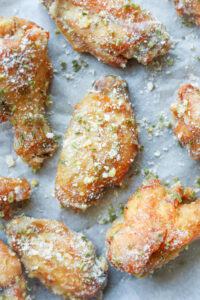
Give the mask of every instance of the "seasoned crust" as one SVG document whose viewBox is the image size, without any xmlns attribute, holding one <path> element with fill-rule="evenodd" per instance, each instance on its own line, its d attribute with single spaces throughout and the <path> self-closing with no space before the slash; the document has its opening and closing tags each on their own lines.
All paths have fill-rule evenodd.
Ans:
<svg viewBox="0 0 200 300">
<path fill-rule="evenodd" d="M 75 50 L 82 52 L 88 52 L 92 54 L 102 61 L 111 65 L 125 67 L 128 59 L 135 58 L 141 63 L 145 65 L 157 56 L 166 54 L 169 50 L 171 46 L 165 26 L 160 23 L 151 13 L 143 9 L 138 5 L 126 0 L 62 0 L 41 0 L 48 10 L 50 15 L 56 23 L 58 27 L 72 45 Z"/>
<path fill-rule="evenodd" d="M 0 109 L 0 122 L 6 121 L 10 119 L 14 126 L 15 142 L 15 152 L 30 166 L 38 168 L 47 157 L 53 155 L 56 149 L 56 144 L 53 139 L 48 137 L 48 133 L 52 132 L 50 127 L 45 117 L 45 111 L 44 106 L 47 95 L 48 88 L 52 75 L 52 66 L 47 54 L 47 45 L 49 37 L 49 33 L 32 22 L 14 17 L 10 18 L 0 17 Z"/>
<path fill-rule="evenodd" d="M 200 159 L 200 90 L 197 88 L 189 84 L 181 85 L 178 93 L 178 97 L 174 104 L 170 107 L 174 120 L 174 133 L 183 146 L 185 146 L 191 158 L 196 159 Z"/>
<path fill-rule="evenodd" d="M 138 142 L 137 127 L 126 83 L 122 78 L 111 75 L 108 75 L 95 82 L 83 100 L 76 105 L 70 125 L 66 132 L 61 153 L 56 176 L 56 183 L 55 187 L 56 195 L 62 206 L 70 207 L 76 210 L 84 210 L 93 204 L 97 204 L 107 186 L 119 185 L 122 181 L 138 151 Z"/>
<path fill-rule="evenodd" d="M 200 26 L 200 4 L 199 0 L 174 0 L 174 1 L 176 5 L 176 9 L 179 16 L 185 18 L 190 22 L 194 23 L 199 26 Z"/>
<path fill-rule="evenodd" d="M 181 251 L 191 242 L 200 237 L 200 199 L 191 203 L 189 202 L 194 199 L 194 191 L 190 188 L 183 189 L 180 183 L 174 186 L 170 190 L 166 190 L 158 179 L 150 179 L 144 183 L 128 201 L 125 207 L 124 220 L 118 220 L 108 231 L 106 235 L 107 258 L 114 267 L 124 272 L 142 277 L 147 275 L 151 272 L 165 264 L 169 261 L 177 257 Z"/>
<path fill-rule="evenodd" d="M 0 216 L 6 219 L 6 220 L 10 219 L 18 203 L 27 199 L 31 196 L 31 189 L 30 185 L 25 179 L 19 178 L 9 178 L 0 176 Z"/>
<path fill-rule="evenodd" d="M 55 221 L 45 220 L 41 220 L 23 217 L 12 221 L 7 226 L 6 231 L 10 245 L 19 255 L 27 271 L 30 278 L 38 278 L 48 288 L 55 294 L 66 299 L 88 299 L 96 295 L 100 289 L 104 287 L 106 283 L 106 278 L 107 264 L 105 259 L 96 257 L 95 250 L 91 242 L 88 241 L 86 237 L 79 233 L 72 232 L 62 223 Z"/>
<path fill-rule="evenodd" d="M 3 300 L 12 300 L 16 299 L 21 300 L 26 300 L 26 282 L 22 272 L 21 264 L 15 253 L 9 249 L 9 247 L 0 240 L 0 263 L 1 267 L 0 278 L 0 299 Z"/>
</svg>

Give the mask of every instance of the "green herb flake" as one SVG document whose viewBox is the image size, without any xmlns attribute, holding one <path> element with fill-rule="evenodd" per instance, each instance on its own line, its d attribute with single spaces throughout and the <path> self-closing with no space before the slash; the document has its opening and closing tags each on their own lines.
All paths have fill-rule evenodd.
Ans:
<svg viewBox="0 0 200 300">
<path fill-rule="evenodd" d="M 155 44 L 151 41 L 148 43 L 148 47 L 150 48 L 153 48 Z"/>
<path fill-rule="evenodd" d="M 128 119 L 130 120 L 126 120 L 126 124 L 129 125 L 133 125 L 134 127 L 135 123 L 135 119 Z"/>
<path fill-rule="evenodd" d="M 117 217 L 117 216 L 114 209 L 113 205 L 111 204 L 108 210 L 110 222 L 112 223 Z"/>
<path fill-rule="evenodd" d="M 61 62 L 61 65 L 62 69 L 66 69 L 67 65 L 66 62 L 62 61 L 64 62 Z"/>
<path fill-rule="evenodd" d="M 16 110 L 17 106 L 15 104 L 11 109 L 12 113 L 13 112 Z"/>
<path fill-rule="evenodd" d="M 13 203 L 14 201 L 14 197 L 13 193 L 10 193 L 8 196 L 8 201 L 9 203 Z"/>
<path fill-rule="evenodd" d="M 57 34 L 57 35 L 61 33 L 59 29 L 58 28 L 55 30 L 55 34 Z"/>
<path fill-rule="evenodd" d="M 119 46 L 121 43 L 121 39 L 118 39 L 116 42 L 116 46 Z"/>
<path fill-rule="evenodd" d="M 126 10 L 130 8 L 132 6 L 129 4 L 125 4 L 124 6 L 124 10 Z"/>
<path fill-rule="evenodd" d="M 169 66 L 174 66 L 174 60 L 172 59 L 170 59 L 167 61 L 168 65 Z"/>
<path fill-rule="evenodd" d="M 82 13 L 83 16 L 87 15 L 89 13 L 87 11 L 83 10 Z"/>
<path fill-rule="evenodd" d="M 83 270 L 86 265 L 86 263 L 82 263 L 80 267 L 80 270 L 83 271 Z"/>
<path fill-rule="evenodd" d="M 144 146 L 142 144 L 140 147 L 140 151 L 143 152 L 144 150 Z"/>
<path fill-rule="evenodd" d="M 160 36 L 162 32 L 160 31 L 162 30 L 157 29 L 155 30 L 156 34 Z"/>
<path fill-rule="evenodd" d="M 73 60 L 72 62 L 73 70 L 74 72 L 78 72 L 81 68 L 82 67 L 78 62 L 77 60 Z"/>
<path fill-rule="evenodd" d="M 0 217 L 4 217 L 5 215 L 3 211 L 0 211 Z"/>
<path fill-rule="evenodd" d="M 23 145 L 24 138 L 25 137 L 21 134 L 18 140 L 18 145 L 21 146 Z"/>
<path fill-rule="evenodd" d="M 173 193 L 172 196 L 172 200 L 173 200 L 177 199 L 180 204 L 182 202 L 182 200 L 179 194 L 177 193 Z"/>
<path fill-rule="evenodd" d="M 28 80 L 28 85 L 33 86 L 35 85 L 35 81 L 31 80 L 29 82 Z"/>
<path fill-rule="evenodd" d="M 73 144 L 72 142 L 72 147 L 76 148 L 74 149 L 79 149 L 79 145 L 75 142 Z"/>
</svg>

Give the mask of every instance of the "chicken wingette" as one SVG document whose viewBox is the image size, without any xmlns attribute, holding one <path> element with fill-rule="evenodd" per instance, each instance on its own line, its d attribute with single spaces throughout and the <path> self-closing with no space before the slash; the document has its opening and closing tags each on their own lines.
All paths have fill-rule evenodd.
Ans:
<svg viewBox="0 0 200 300">
<path fill-rule="evenodd" d="M 8 237 L 8 241 L 13 249 L 18 253 L 27 271 L 30 278 L 37 278 L 48 288 L 55 294 L 65 299 L 88 299 L 94 296 L 105 286 L 107 277 L 106 275 L 107 267 L 107 263 L 103 257 L 97 258 L 93 245 L 87 239 L 84 235 L 70 231 L 64 224 L 56 221 L 44 220 L 40 220 L 32 218 L 23 217 L 12 221 L 7 225 L 6 230 Z"/>
<path fill-rule="evenodd" d="M 69 127 L 66 132 L 64 140 L 57 172 L 55 189 L 57 198 L 60 202 L 62 206 L 70 207 L 75 210 L 84 210 L 90 206 L 98 203 L 106 187 L 120 185 L 138 151 L 138 140 L 137 127 L 126 83 L 122 78 L 111 75 L 108 75 L 97 81 L 96 81 L 83 100 L 77 104 Z"/>
<path fill-rule="evenodd" d="M 125 67 L 128 59 L 135 58 L 139 62 L 145 65 L 157 56 L 166 54 L 169 50 L 171 46 L 166 28 L 149 12 L 128 0 L 41 0 L 46 7 L 50 15 L 56 23 L 58 27 L 72 45 L 75 50 L 82 52 L 88 52 L 92 54 L 102 61 L 111 65 Z"/>
</svg>

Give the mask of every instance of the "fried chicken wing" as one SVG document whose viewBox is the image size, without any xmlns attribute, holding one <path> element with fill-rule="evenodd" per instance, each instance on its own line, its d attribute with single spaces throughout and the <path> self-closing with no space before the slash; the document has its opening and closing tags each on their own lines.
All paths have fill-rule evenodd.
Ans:
<svg viewBox="0 0 200 300">
<path fill-rule="evenodd" d="M 104 258 L 97 258 L 92 243 L 88 241 L 86 237 L 81 234 L 70 231 L 63 223 L 47 220 L 39 220 L 31 218 L 23 217 L 24 218 L 12 220 L 7 226 L 6 231 L 10 245 L 19 255 L 28 272 L 30 278 L 37 278 L 50 289 L 53 293 L 66 299 L 87 299 L 97 294 L 97 292 L 105 286 L 106 282 L 106 278 L 107 264 Z"/>
<path fill-rule="evenodd" d="M 29 183 L 24 179 L 20 178 L 21 179 L 13 178 L 15 179 L 0 176 L 0 217 L 3 217 L 8 220 L 12 215 L 13 211 L 16 206 L 16 204 L 20 202 L 29 198 L 31 194 L 31 188 Z"/>
<path fill-rule="evenodd" d="M 82 101 L 75 106 L 75 110 L 69 127 L 66 132 L 62 149 L 56 177 L 56 195 L 62 206 L 72 207 L 75 210 L 84 210 L 93 204 L 99 201 L 105 188 L 112 185 L 119 185 L 122 181 L 130 165 L 133 161 L 138 151 L 137 126 L 127 88 L 126 82 L 119 77 L 108 75 L 95 83 Z"/>
<path fill-rule="evenodd" d="M 164 187 L 158 179 L 149 179 L 144 183 L 128 201 L 125 207 L 124 220 L 118 220 L 108 231 L 106 236 L 107 246 L 107 257 L 110 263 L 116 268 L 124 272 L 143 277 L 155 269 L 160 267 L 178 256 L 180 251 L 184 249 L 189 243 L 200 237 L 200 199 L 194 202 L 191 202 L 195 197 L 193 189 L 189 188 L 183 189 L 180 183 L 167 190 Z"/>
<path fill-rule="evenodd" d="M 185 84 L 180 87 L 177 100 L 175 102 L 171 107 L 171 111 L 174 118 L 174 134 L 178 139 L 186 148 L 190 156 L 194 159 L 200 159 L 200 90 L 197 88 L 189 84 Z"/>
<path fill-rule="evenodd" d="M 1 269 L 0 276 L 0 299 L 3 300 L 24 300 L 28 299 L 26 296 L 26 282 L 22 272 L 21 264 L 15 253 L 9 249 L 9 247 L 0 240 L 0 264 L 1 266 L 0 271 Z"/>
<path fill-rule="evenodd" d="M 49 35 L 46 31 L 32 22 L 14 17 L 10 18 L 0 17 L 0 122 L 6 121 L 10 119 L 14 126 L 15 142 L 15 151 L 28 165 L 36 168 L 40 166 L 44 159 L 53 154 L 56 149 L 56 144 L 52 137 L 52 131 L 45 117 L 45 111 L 44 106 L 47 95 L 47 91 L 52 75 L 52 66 L 47 54 L 47 46 Z"/>
<path fill-rule="evenodd" d="M 128 59 L 135 58 L 139 62 L 145 65 L 157 56 L 166 54 L 169 50 L 171 46 L 166 28 L 149 12 L 128 0 L 64 0 L 41 0 L 48 10 L 50 15 L 56 23 L 58 27 L 72 45 L 75 50 L 82 52 L 88 52 L 92 54 L 102 61 L 111 65 L 125 67 Z"/>
<path fill-rule="evenodd" d="M 196 25 L 200 26 L 200 1 L 198 0 L 174 0 L 174 1 L 176 5 L 176 9 L 179 16 L 182 17 L 186 18 L 189 22 L 195 23 Z"/>
</svg>

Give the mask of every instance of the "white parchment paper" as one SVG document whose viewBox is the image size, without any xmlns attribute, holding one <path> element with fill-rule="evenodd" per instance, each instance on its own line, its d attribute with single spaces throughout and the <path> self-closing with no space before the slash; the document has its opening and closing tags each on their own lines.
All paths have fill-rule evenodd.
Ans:
<svg viewBox="0 0 200 300">
<path fill-rule="evenodd" d="M 60 144 L 71 117 L 74 105 L 83 98 L 94 80 L 111 73 L 121 76 L 127 80 L 137 120 L 140 125 L 140 142 L 144 147 L 144 151 L 139 154 L 124 182 L 121 189 L 111 189 L 107 191 L 99 206 L 90 208 L 85 214 L 74 215 L 71 210 L 62 210 L 53 194 L 55 177 L 60 151 L 60 147 L 53 159 L 48 159 L 39 172 L 35 174 L 18 158 L 13 149 L 13 130 L 11 124 L 5 123 L 0 125 L 0 176 L 23 177 L 30 181 L 37 179 L 40 185 L 35 188 L 28 206 L 23 211 L 25 215 L 40 218 L 48 218 L 64 222 L 67 226 L 74 230 L 83 232 L 95 245 L 99 254 L 105 252 L 105 234 L 110 224 L 104 225 L 98 224 L 97 220 L 107 213 L 110 203 L 118 210 L 118 203 L 124 203 L 143 182 L 143 169 L 150 169 L 157 173 L 163 181 L 173 182 L 173 177 L 179 177 L 185 185 L 194 186 L 196 177 L 200 172 L 200 163 L 189 158 L 185 150 L 178 145 L 171 130 L 164 126 L 163 130 L 156 129 L 153 135 L 147 132 L 150 126 L 158 124 L 160 115 L 163 115 L 164 121 L 160 122 L 164 124 L 171 118 L 169 107 L 176 97 L 179 85 L 187 82 L 195 84 L 200 84 L 200 62 L 197 58 L 200 54 L 199 40 L 200 36 L 200 28 L 194 27 L 186 27 L 176 15 L 173 4 L 167 0 L 138 0 L 144 7 L 152 11 L 166 26 L 174 42 L 174 47 L 165 58 L 159 59 L 159 63 L 147 68 L 132 61 L 125 70 L 110 67 L 99 62 L 93 56 L 76 53 L 62 35 L 55 35 L 56 26 L 49 16 L 45 8 L 36 0 L 0 0 L 0 16 L 17 16 L 32 20 L 50 31 L 49 54 L 55 70 L 54 76 L 50 91 L 52 96 L 53 104 L 48 110 L 48 118 L 53 128 L 54 133 L 61 134 Z M 154 273 L 154 275 L 145 279 L 138 279 L 109 267 L 108 285 L 104 292 L 104 299 L 135 300 L 141 300 L 200 299 L 200 242 L 195 242 L 175 260 Z M 53 295 L 37 280 L 28 279 L 29 293 L 33 299 L 41 300 L 46 299 L 50 300 L 59 298 Z M 73 73 L 72 61 L 80 56 L 90 65 L 77 73 Z M 6 155 L 12 155 L 15 161 L 15 167 L 8 168 L 6 161 Z M 67 68 L 63 71 L 60 64 L 63 61 L 67 63 Z M 0 238 L 6 241 L 5 233 L 0 229 Z M 140 175 L 131 176 L 137 168 L 141 170 Z M 168 66 L 167 60 L 174 59 L 174 66 Z"/>
</svg>

